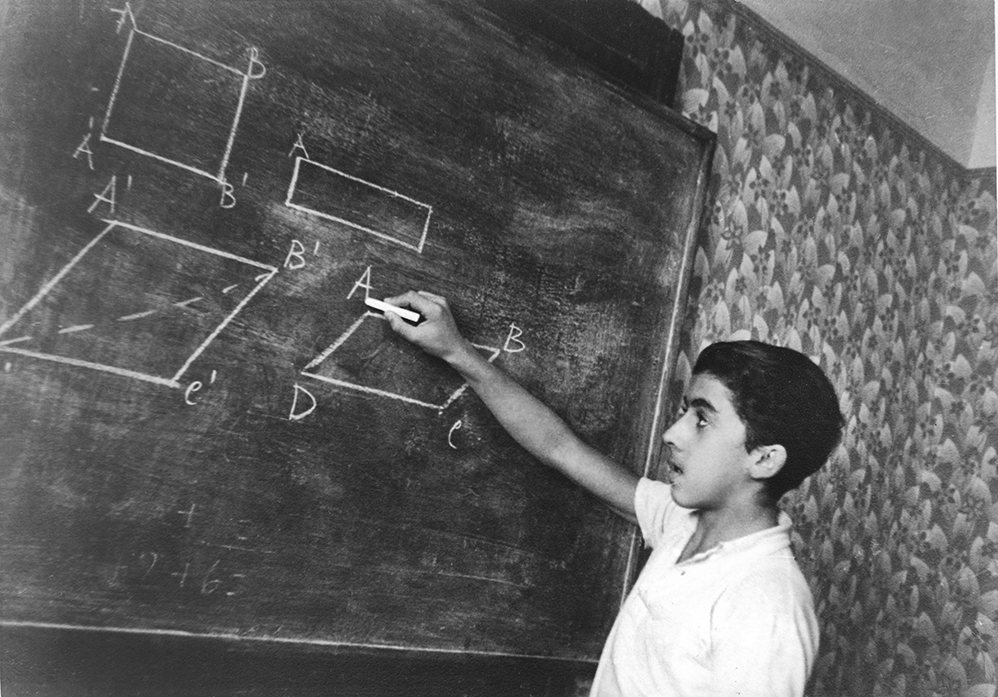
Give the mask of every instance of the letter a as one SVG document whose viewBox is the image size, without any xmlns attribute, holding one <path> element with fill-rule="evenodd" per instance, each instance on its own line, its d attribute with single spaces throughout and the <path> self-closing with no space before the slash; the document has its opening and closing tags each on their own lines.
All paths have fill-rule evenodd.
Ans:
<svg viewBox="0 0 998 697">
<path fill-rule="evenodd" d="M 302 419 L 310 414 L 316 409 L 317 403 L 313 395 L 307 390 L 296 383 L 294 386 L 295 391 L 289 419 L 293 421 Z M 298 399 L 300 393 L 304 393 L 312 402 L 311 407 L 301 412 L 296 411 Z"/>
<path fill-rule="evenodd" d="M 373 290 L 371 283 L 371 266 L 368 266 L 360 278 L 355 283 L 347 298 L 348 299 L 352 298 L 357 289 L 361 287 L 365 289 L 365 298 L 369 297 L 370 291 Z"/>
<path fill-rule="evenodd" d="M 310 159 L 309 155 L 302 140 L 301 133 L 297 134 L 297 139 L 291 150 L 288 154 L 288 158 L 295 153 L 299 148 L 304 154 L 304 159 Z"/>
<path fill-rule="evenodd" d="M 89 146 L 89 141 L 92 133 L 87 133 L 85 137 L 73 154 L 73 159 L 78 159 L 81 153 L 86 153 L 89 167 L 91 171 L 94 169 L 92 158 L 93 154 Z"/>
<path fill-rule="evenodd" d="M 109 205 L 111 214 L 115 214 L 116 196 L 116 177 L 114 174 L 108 184 L 100 194 L 94 194 L 94 201 L 86 211 L 91 214 L 100 203 L 105 203 Z"/>
<path fill-rule="evenodd" d="M 120 33 L 126 19 L 130 20 L 133 29 L 137 29 L 137 25 L 129 3 L 126 2 L 123 9 L 112 9 L 111 12 L 121 15 L 117 24 L 116 33 Z"/>
</svg>

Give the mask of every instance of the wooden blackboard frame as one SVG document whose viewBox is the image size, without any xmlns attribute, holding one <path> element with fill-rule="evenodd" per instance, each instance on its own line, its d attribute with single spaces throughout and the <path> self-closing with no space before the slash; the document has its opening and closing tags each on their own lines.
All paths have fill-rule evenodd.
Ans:
<svg viewBox="0 0 998 697">
<path fill-rule="evenodd" d="M 654 19 L 633 0 L 482 0 L 484 6 L 499 16 L 534 36 L 541 37 L 569 51 L 605 76 L 610 81 L 665 106 L 673 107 L 677 88 L 685 41 L 682 33 L 662 22 Z"/>
</svg>

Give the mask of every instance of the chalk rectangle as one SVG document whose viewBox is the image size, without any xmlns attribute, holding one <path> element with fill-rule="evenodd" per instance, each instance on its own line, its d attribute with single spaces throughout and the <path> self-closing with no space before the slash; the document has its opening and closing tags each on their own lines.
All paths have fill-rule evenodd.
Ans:
<svg viewBox="0 0 998 697">
<path fill-rule="evenodd" d="M 322 218 L 340 223 L 421 253 L 427 235 L 432 207 L 400 193 L 308 159 L 298 156 L 286 201 L 287 206 Z"/>
</svg>

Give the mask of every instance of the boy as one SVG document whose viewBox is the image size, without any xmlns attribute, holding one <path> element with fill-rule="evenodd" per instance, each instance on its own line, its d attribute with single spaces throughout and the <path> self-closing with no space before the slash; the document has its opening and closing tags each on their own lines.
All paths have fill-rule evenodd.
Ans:
<svg viewBox="0 0 998 697">
<path fill-rule="evenodd" d="M 799 352 L 751 341 L 713 344 L 699 355 L 677 421 L 663 434 L 672 484 L 641 478 L 583 443 L 558 416 L 483 357 L 459 333 L 444 297 L 412 291 L 388 300 L 392 305 L 412 307 L 425 317 L 416 327 L 390 312 L 385 315 L 394 331 L 456 368 L 510 434 L 534 456 L 597 495 L 623 517 L 638 524 L 652 552 L 621 609 L 602 652 L 592 688 L 591 697 L 683 696 L 712 697 L 740 696 L 779 697 L 802 694 L 817 652 L 818 629 L 809 588 L 790 551 L 789 518 L 776 507 L 780 497 L 819 468 L 838 444 L 843 424 L 834 390 L 822 371 Z"/>
</svg>

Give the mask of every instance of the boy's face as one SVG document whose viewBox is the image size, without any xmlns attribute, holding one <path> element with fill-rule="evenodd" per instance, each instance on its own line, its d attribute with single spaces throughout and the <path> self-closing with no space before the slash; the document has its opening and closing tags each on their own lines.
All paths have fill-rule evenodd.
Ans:
<svg viewBox="0 0 998 697">
<path fill-rule="evenodd" d="M 746 426 L 733 407 L 730 390 L 722 383 L 708 374 L 698 374 L 693 377 L 684 396 L 682 409 L 677 420 L 662 436 L 666 445 L 673 499 L 681 506 L 701 510 L 720 510 L 736 494 L 744 493 L 744 489 L 752 480 L 747 471 L 752 458 L 745 448 Z"/>
</svg>

